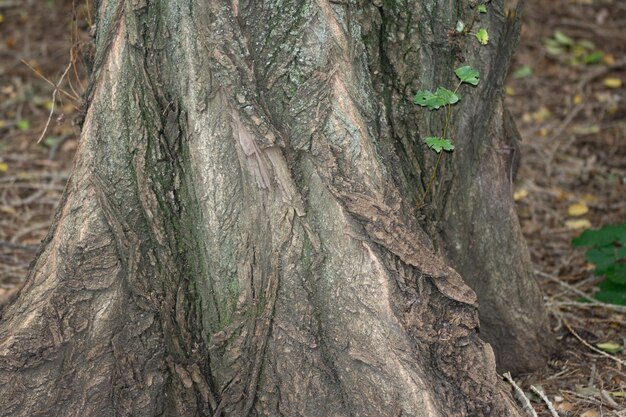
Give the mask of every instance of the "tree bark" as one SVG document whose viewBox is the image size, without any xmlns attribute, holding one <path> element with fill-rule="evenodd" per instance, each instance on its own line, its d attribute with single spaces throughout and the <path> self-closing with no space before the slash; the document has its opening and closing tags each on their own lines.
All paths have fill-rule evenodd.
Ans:
<svg viewBox="0 0 626 417">
<path fill-rule="evenodd" d="M 492 0 L 485 22 L 493 39 L 488 47 L 479 49 L 469 36 L 453 40 L 448 33 L 458 19 L 477 14 L 472 1 L 326 1 L 103 0 L 97 3 L 96 49 L 83 129 L 72 175 L 52 227 L 18 298 L 3 310 L 0 325 L 0 416 L 198 416 L 521 416 L 497 376 L 492 348 L 479 338 L 478 298 L 448 261 L 475 287 L 485 309 L 481 331 L 497 345 L 501 333 L 518 337 L 502 345 L 501 361 L 523 350 L 538 353 L 541 309 L 510 199 L 510 153 L 497 152 L 508 145 L 499 93 L 517 33 L 516 21 L 502 16 L 502 2 Z M 481 68 L 481 86 L 467 93 L 452 125 L 458 149 L 446 159 L 434 197 L 425 204 L 420 198 L 434 162 L 419 142 L 441 123 L 435 115 L 421 112 L 409 103 L 417 87 L 450 82 L 453 67 L 463 60 Z M 515 363 L 500 362 L 503 368 L 515 368 Z M 509 253 L 501 253 L 503 240 Z"/>
</svg>

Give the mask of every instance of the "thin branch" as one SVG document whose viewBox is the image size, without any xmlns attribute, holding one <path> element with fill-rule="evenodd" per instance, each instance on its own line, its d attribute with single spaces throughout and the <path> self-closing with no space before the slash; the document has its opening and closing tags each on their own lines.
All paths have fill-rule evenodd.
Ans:
<svg viewBox="0 0 626 417">
<path fill-rule="evenodd" d="M 601 398 L 605 401 L 607 405 L 615 410 L 620 410 L 621 408 L 619 404 L 614 400 L 606 390 L 602 389 L 600 393 Z"/>
<path fill-rule="evenodd" d="M 76 102 L 80 102 L 81 100 L 80 98 L 54 84 L 54 83 L 42 74 L 36 69 L 23 59 L 21 59 L 21 62 L 31 69 L 33 72 L 41 78 L 63 94 L 72 100 Z M 67 68 L 65 73 L 67 73 Z"/>
<path fill-rule="evenodd" d="M 593 346 L 587 342 L 573 330 L 571 326 L 563 319 L 563 323 L 574 337 L 580 341 L 584 345 L 593 351 L 614 361 L 618 363 L 623 366 L 626 366 L 626 362 L 599 349 Z"/>
<path fill-rule="evenodd" d="M 531 385 L 530 389 L 538 395 L 540 396 L 540 397 L 545 403 L 552 416 L 553 417 L 560 417 L 553 405 L 546 395 L 540 390 L 538 389 L 533 385 Z"/>
<path fill-rule="evenodd" d="M 38 140 L 36 141 L 38 145 L 44 137 L 47 131 L 54 112 L 57 91 L 59 91 L 59 87 L 62 82 L 69 71 L 73 63 L 70 62 L 63 73 L 54 90 L 52 96 L 52 103 L 48 119 L 44 128 Z"/>
<path fill-rule="evenodd" d="M 515 397 L 522 405 L 523 410 L 531 417 L 538 417 L 528 398 L 526 396 L 524 392 L 515 382 L 512 378 L 509 372 L 503 374 L 503 376 L 513 387 L 515 391 Z"/>
<path fill-rule="evenodd" d="M 622 313 L 626 313 L 626 307 L 622 306 L 605 303 L 599 301 L 591 297 L 587 294 L 575 287 L 567 283 L 552 275 L 543 272 L 538 270 L 534 270 L 536 274 L 549 279 L 554 282 L 575 293 L 589 302 L 588 305 L 590 306 L 606 308 L 607 309 L 617 311 Z"/>
</svg>

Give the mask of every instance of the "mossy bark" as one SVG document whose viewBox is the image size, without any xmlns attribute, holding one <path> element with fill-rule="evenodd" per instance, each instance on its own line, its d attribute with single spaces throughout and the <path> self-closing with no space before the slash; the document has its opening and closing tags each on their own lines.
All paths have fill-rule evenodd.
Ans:
<svg viewBox="0 0 626 417">
<path fill-rule="evenodd" d="M 492 348 L 480 339 L 477 295 L 460 278 L 467 276 L 485 305 L 504 306 L 503 299 L 522 310 L 538 297 L 525 262 L 504 264 L 493 250 L 506 235 L 515 259 L 527 259 L 511 207 L 507 161 L 491 146 L 505 140 L 499 94 L 516 33 L 515 21 L 501 17 L 501 2 L 492 1 L 486 22 L 494 43 L 479 49 L 469 39 L 450 39 L 448 29 L 474 12 L 472 1 L 425 1 L 387 2 L 304 0 L 294 1 L 104 0 L 97 3 L 96 51 L 85 120 L 73 171 L 53 225 L 19 297 L 2 311 L 0 326 L 0 416 L 117 416 L 520 416 L 497 376 Z M 484 74 L 481 87 L 468 93 L 453 120 L 457 149 L 446 161 L 434 195 L 425 206 L 420 196 L 433 161 L 419 141 L 442 122 L 409 104 L 416 87 L 449 82 L 455 64 L 467 60 Z M 517 335 L 527 330 L 524 349 L 535 350 L 542 323 L 529 310 L 523 320 L 508 321 L 506 314 L 484 321 L 482 332 L 492 325 Z M 514 293 L 498 279 L 512 274 L 521 292 Z M 466 169 L 488 183 L 470 187 Z M 516 353 L 518 343 L 503 347 Z"/>
</svg>

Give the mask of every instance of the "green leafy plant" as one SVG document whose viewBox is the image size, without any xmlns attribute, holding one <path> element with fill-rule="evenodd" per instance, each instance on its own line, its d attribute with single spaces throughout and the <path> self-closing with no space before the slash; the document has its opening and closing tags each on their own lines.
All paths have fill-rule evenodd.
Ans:
<svg viewBox="0 0 626 417">
<path fill-rule="evenodd" d="M 515 70 L 513 73 L 513 78 L 516 79 L 520 79 L 529 77 L 533 77 L 534 71 L 532 67 L 528 65 L 523 65 Z"/>
<path fill-rule="evenodd" d="M 468 35 L 472 35 L 478 40 L 481 45 L 487 45 L 489 40 L 489 35 L 487 31 L 484 27 L 480 27 L 476 32 L 471 31 L 475 21 L 479 19 L 479 15 L 484 14 L 488 12 L 487 5 L 491 0 L 488 0 L 484 3 L 478 4 L 476 8 L 476 13 L 472 17 L 468 24 L 462 20 L 458 20 L 455 29 L 456 34 Z"/>
<path fill-rule="evenodd" d="M 441 136 L 431 136 L 424 139 L 427 146 L 438 154 L 434 168 L 424 193 L 423 198 L 427 196 L 430 189 L 434 181 L 436 173 L 444 151 L 450 152 L 455 149 L 452 141 L 447 137 L 451 114 L 451 107 L 462 99 L 456 94 L 463 83 L 475 86 L 479 84 L 479 72 L 468 65 L 456 69 L 455 73 L 459 81 L 454 91 L 448 89 L 440 86 L 434 92 L 427 90 L 417 92 L 414 98 L 414 103 L 420 106 L 425 107 L 432 111 L 437 110 L 443 107 L 446 109 L 443 130 Z"/>
<path fill-rule="evenodd" d="M 595 274 L 605 278 L 599 285 L 599 292 L 595 293 L 595 298 L 601 301 L 614 304 L 626 305 L 626 222 L 615 225 L 608 225 L 596 230 L 588 230 L 572 240 L 572 246 L 577 247 L 588 247 L 586 254 L 587 261 L 595 265 Z"/>
<path fill-rule="evenodd" d="M 544 45 L 547 53 L 552 56 L 558 59 L 564 58 L 569 61 L 570 66 L 590 65 L 600 63 L 604 57 L 604 53 L 600 50 L 596 50 L 595 45 L 591 42 L 587 40 L 575 40 L 560 31 L 556 30 L 551 38 L 546 39 Z"/>
<path fill-rule="evenodd" d="M 424 139 L 426 146 L 438 154 L 437 158 L 427 185 L 422 196 L 422 201 L 426 198 L 433 184 L 444 151 L 451 152 L 456 148 L 448 136 L 448 131 L 451 115 L 452 106 L 459 102 L 460 98 L 457 94 L 460 87 L 465 83 L 473 86 L 477 86 L 479 82 L 479 71 L 469 66 L 463 66 L 458 68 L 454 71 L 459 81 L 453 91 L 441 86 L 438 87 L 434 92 L 429 90 L 418 91 L 414 97 L 414 103 L 420 106 L 425 107 L 432 111 L 438 110 L 443 107 L 445 108 L 445 115 L 442 134 L 439 136 L 430 136 Z M 487 4 L 492 0 L 486 0 L 484 3 L 478 4 L 475 14 L 467 27 L 463 21 L 459 20 L 456 25 L 455 30 L 458 35 L 472 35 L 478 40 L 481 45 L 487 45 L 489 39 L 489 35 L 486 29 L 482 27 L 476 32 L 471 32 L 474 22 L 480 14 L 487 13 Z"/>
<path fill-rule="evenodd" d="M 479 42 L 483 45 L 487 45 L 489 38 L 488 31 L 484 28 L 480 28 L 476 34 L 474 34 L 474 35 Z"/>
</svg>

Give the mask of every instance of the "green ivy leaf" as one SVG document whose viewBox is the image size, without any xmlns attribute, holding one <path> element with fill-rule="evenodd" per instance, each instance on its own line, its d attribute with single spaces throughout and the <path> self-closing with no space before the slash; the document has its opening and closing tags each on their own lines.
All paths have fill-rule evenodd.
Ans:
<svg viewBox="0 0 626 417">
<path fill-rule="evenodd" d="M 607 278 L 599 284 L 600 291 L 596 293 L 595 298 L 601 301 L 614 304 L 626 305 L 626 222 L 621 224 L 607 225 L 597 230 L 587 230 L 577 237 L 572 240 L 572 246 L 585 246 L 590 247 L 586 253 L 586 259 L 595 265 L 595 274 Z"/>
<path fill-rule="evenodd" d="M 616 263 L 609 266 L 605 271 L 606 279 L 611 282 L 618 285 L 625 286 L 625 292 L 626 290 L 626 263 Z"/>
<path fill-rule="evenodd" d="M 462 83 L 467 83 L 476 86 L 479 82 L 479 71 L 474 69 L 468 65 L 455 69 L 455 73 Z"/>
<path fill-rule="evenodd" d="M 435 95 L 441 98 L 445 103 L 446 104 L 453 104 L 457 103 L 460 99 L 454 92 L 443 87 L 438 87 L 437 92 L 436 90 Z"/>
<path fill-rule="evenodd" d="M 553 39 L 559 44 L 565 46 L 573 46 L 574 44 L 574 40 L 561 32 L 562 31 L 556 31 L 554 32 Z"/>
<path fill-rule="evenodd" d="M 480 4 L 477 9 L 479 13 L 487 13 L 487 8 L 486 4 Z"/>
<path fill-rule="evenodd" d="M 487 45 L 489 38 L 489 36 L 487 30 L 484 28 L 480 28 L 478 32 L 475 35 L 475 36 L 479 42 L 483 45 Z"/>
<path fill-rule="evenodd" d="M 587 230 L 577 237 L 572 240 L 572 245 L 576 247 L 584 246 L 599 247 L 610 245 L 617 241 L 626 237 L 626 221 L 625 223 L 614 225 L 608 225 L 596 230 Z"/>
<path fill-rule="evenodd" d="M 601 62 L 605 54 L 601 51 L 596 51 L 587 55 L 583 58 L 583 62 L 587 65 L 597 64 L 597 63 Z"/>
<path fill-rule="evenodd" d="M 30 128 L 30 124 L 28 120 L 26 119 L 20 119 L 17 123 L 17 128 L 20 130 L 27 130 Z"/>
<path fill-rule="evenodd" d="M 454 146 L 450 140 L 440 137 L 428 137 L 424 140 L 428 147 L 438 153 L 439 153 L 443 150 L 448 151 L 452 151 L 454 148 Z"/>
<path fill-rule="evenodd" d="M 446 104 L 441 98 L 436 96 L 435 94 L 430 91 L 418 91 L 414 98 L 414 103 L 423 107 L 427 107 L 431 110 L 437 109 Z"/>
<path fill-rule="evenodd" d="M 594 272 L 598 275 L 603 275 L 610 266 L 615 264 L 615 260 L 614 251 L 612 247 L 602 247 L 600 248 L 593 248 L 587 251 L 586 256 L 587 261 L 594 264 L 596 268 Z"/>
<path fill-rule="evenodd" d="M 435 93 L 428 91 L 418 91 L 414 98 L 414 103 L 423 107 L 426 107 L 430 110 L 435 110 L 439 108 L 448 104 L 453 104 L 459 101 L 459 97 L 451 91 L 443 87 L 439 87 Z"/>
<path fill-rule="evenodd" d="M 609 281 L 605 281 L 599 284 L 600 291 L 595 294 L 595 298 L 603 302 L 620 305 L 626 305 L 626 286 L 613 283 Z"/>
</svg>

